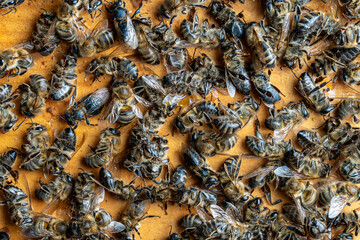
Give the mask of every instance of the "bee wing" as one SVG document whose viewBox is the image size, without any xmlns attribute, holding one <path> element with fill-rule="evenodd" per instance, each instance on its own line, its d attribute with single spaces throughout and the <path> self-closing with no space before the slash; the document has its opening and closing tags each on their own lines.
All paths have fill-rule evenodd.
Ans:
<svg viewBox="0 0 360 240">
<path fill-rule="evenodd" d="M 116 221 L 112 221 L 108 226 L 104 228 L 104 231 L 107 233 L 117 233 L 122 232 L 125 228 L 125 226 L 121 223 Z"/>
<path fill-rule="evenodd" d="M 212 218 L 204 209 L 204 208 L 196 206 L 198 207 L 195 208 L 197 213 L 199 216 L 204 222 L 212 220 Z"/>
<path fill-rule="evenodd" d="M 292 197 L 296 205 L 301 221 L 302 224 L 304 224 L 306 216 L 306 214 L 305 210 L 302 205 L 299 197 L 296 197 L 296 199 L 293 195 Z"/>
<path fill-rule="evenodd" d="M 225 79 L 226 83 L 227 91 L 229 95 L 229 96 L 234 97 L 236 92 L 236 89 L 234 85 L 230 79 L 227 75 L 227 73 L 225 70 Z"/>
<path fill-rule="evenodd" d="M 108 28 L 108 21 L 107 19 L 103 19 L 99 21 L 95 26 L 89 35 L 87 39 L 93 39 L 94 37 L 95 36 L 101 31 Z"/>
<path fill-rule="evenodd" d="M 133 111 L 138 118 L 143 119 L 143 114 L 140 108 L 138 107 L 140 106 L 134 105 L 133 104 L 132 109 Z"/>
<path fill-rule="evenodd" d="M 273 109 L 275 108 L 274 104 L 265 102 L 266 101 L 262 101 L 266 107 Z"/>
<path fill-rule="evenodd" d="M 141 97 L 135 94 L 134 93 L 134 97 L 137 101 L 138 102 L 142 105 L 146 107 L 151 107 L 152 105 L 152 103 Z"/>
<path fill-rule="evenodd" d="M 276 168 L 275 166 L 269 166 L 265 167 L 261 167 L 250 173 L 243 176 L 242 179 L 248 179 L 254 177 L 258 180 L 262 179 L 264 177 Z"/>
<path fill-rule="evenodd" d="M 101 121 L 105 121 L 109 124 L 112 124 L 116 122 L 118 118 L 118 112 L 120 108 L 121 107 L 119 103 L 113 99 L 106 108 L 104 112 L 101 115 L 99 119 Z"/>
<path fill-rule="evenodd" d="M 224 220 L 225 221 L 233 224 L 237 222 L 236 221 L 233 216 L 227 215 L 229 214 L 222 209 L 222 208 L 217 205 L 210 205 L 210 210 L 214 219 Z"/>
<path fill-rule="evenodd" d="M 75 81 L 75 88 L 70 98 L 68 110 L 73 107 L 76 101 L 77 93 L 77 78 Z"/>
<path fill-rule="evenodd" d="M 280 35 L 277 46 L 277 51 L 281 51 L 286 45 L 286 39 L 289 35 L 290 28 L 291 24 L 291 13 L 287 13 L 283 19 L 283 22 L 281 30 Z"/>
<path fill-rule="evenodd" d="M 184 94 L 176 94 L 168 93 L 170 94 L 166 95 L 162 102 L 165 105 L 175 105 L 177 104 L 188 95 Z"/>
<path fill-rule="evenodd" d="M 166 95 L 166 91 L 163 87 L 160 82 L 155 80 L 155 78 L 153 78 L 149 75 L 146 75 L 142 76 L 143 81 L 151 88 L 159 91 L 163 94 Z"/>
<path fill-rule="evenodd" d="M 293 122 L 288 124 L 283 128 L 274 130 L 274 135 L 273 135 L 276 141 L 280 141 L 284 140 L 286 136 L 290 133 L 293 128 L 299 121 L 295 121 L 297 122 Z"/>
<path fill-rule="evenodd" d="M 332 196 L 328 213 L 328 217 L 331 219 L 333 219 L 337 217 L 342 211 L 348 202 L 350 198 L 349 196 L 341 195 L 337 195 L 333 197 Z"/>
<path fill-rule="evenodd" d="M 126 44 L 132 48 L 133 49 L 137 49 L 138 45 L 138 41 L 136 32 L 132 21 L 130 17 L 128 15 L 126 21 L 127 25 L 128 33 L 130 37 L 129 38 L 127 42 L 126 40 Z"/>
<path fill-rule="evenodd" d="M 304 48 L 305 52 L 306 50 L 308 54 L 310 56 L 315 56 L 323 54 L 325 50 L 332 48 L 334 44 L 333 45 L 333 41 L 329 40 L 324 40 L 316 42 L 315 43 L 310 45 L 310 46 Z"/>
<path fill-rule="evenodd" d="M 20 231 L 19 231 L 22 236 L 28 239 L 38 239 L 42 237 L 44 237 L 45 234 L 49 234 L 49 232 L 48 231 L 44 229 L 44 234 L 40 234 L 36 231 L 34 226 L 32 224 L 32 226 L 25 228 Z"/>
<path fill-rule="evenodd" d="M 99 208 L 101 202 L 103 202 L 105 198 L 105 192 L 104 188 L 100 187 L 98 189 L 97 187 L 94 193 L 93 197 L 91 201 L 90 208 L 91 211 L 96 209 Z"/>
<path fill-rule="evenodd" d="M 279 167 L 274 170 L 274 174 L 275 174 L 280 177 L 290 178 L 291 177 L 304 177 L 304 175 L 300 174 L 295 171 L 291 170 L 290 168 L 285 165 L 280 167 Z"/>
<path fill-rule="evenodd" d="M 30 39 L 26 39 L 28 40 L 24 40 L 20 42 L 13 46 L 13 48 L 18 49 L 25 49 L 30 50 L 34 49 L 34 45 L 32 44 Z"/>
</svg>

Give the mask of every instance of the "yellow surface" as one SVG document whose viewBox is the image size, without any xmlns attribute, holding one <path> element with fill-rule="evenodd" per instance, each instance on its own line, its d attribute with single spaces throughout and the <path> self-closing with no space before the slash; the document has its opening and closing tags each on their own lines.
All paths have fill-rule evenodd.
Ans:
<svg viewBox="0 0 360 240">
<path fill-rule="evenodd" d="M 48 0 L 42 5 L 43 0 L 26 0 L 23 4 L 18 7 L 16 13 L 0 16 L 0 49 L 8 48 L 23 40 L 30 38 L 36 20 L 42 12 L 41 7 L 54 12 L 60 4 L 60 0 L 55 0 L 54 3 Z M 160 204 L 156 203 L 152 205 L 148 213 L 152 215 L 161 215 L 160 219 L 156 218 L 144 220 L 141 224 L 140 232 L 143 239 L 167 239 L 171 224 L 173 231 L 182 232 L 178 224 L 180 219 L 188 213 L 187 206 L 180 209 L 177 205 L 169 203 L 168 216 L 164 214 Z M 283 68 L 281 71 L 278 65 L 271 75 L 271 82 L 278 87 L 286 97 L 275 105 L 277 109 L 285 105 L 290 101 L 299 101 L 302 97 L 293 89 L 297 81 L 290 70 Z M 79 172 L 78 168 L 80 167 L 86 170 L 91 170 L 82 163 L 82 157 L 91 151 L 87 145 L 96 146 L 99 139 L 99 134 L 101 130 L 97 127 L 87 126 L 84 121 L 75 131 L 80 137 L 83 133 L 87 133 L 86 141 L 69 164 L 66 170 L 75 175 Z M 10 79 L 9 83 L 13 85 L 14 89 L 23 82 L 28 82 L 29 74 L 40 74 L 50 79 L 52 70 L 57 60 L 61 58 L 62 54 L 57 52 L 47 57 L 35 56 L 35 66 L 23 76 Z M 52 112 L 46 112 L 35 118 L 34 122 L 52 125 L 53 132 L 62 130 L 66 125 L 57 115 L 63 114 L 67 107 L 69 99 L 62 102 L 53 102 L 49 100 L 47 103 Z M 110 77 L 101 77 L 101 82 L 97 82 L 90 86 L 91 81 L 84 81 L 84 72 L 91 58 L 78 59 L 78 98 L 86 95 L 99 88 L 106 87 L 110 81 Z M 8 151 L 7 147 L 20 148 L 25 141 L 24 137 L 27 127 L 24 123 L 16 132 L 12 131 L 1 136 L 0 145 L 0 152 Z M 234 7 L 237 12 L 243 11 L 247 22 L 260 21 L 263 15 L 259 0 L 246 0 L 246 4 L 238 4 Z M 43 171 L 29 172 L 20 169 L 20 173 L 25 173 L 29 182 L 33 207 L 35 211 L 40 211 L 44 208 L 45 204 L 35 198 L 34 191 L 38 186 L 38 181 L 41 176 L 44 180 Z M 182 162 L 182 146 L 179 142 L 186 141 L 186 137 L 177 133 L 173 136 L 168 136 L 170 147 L 170 160 L 175 167 Z M 117 199 L 107 192 L 106 199 L 101 205 L 112 214 L 116 221 L 126 203 Z M 17 231 L 21 230 L 10 222 L 6 207 L 0 207 L 0 228 L 7 226 L 11 231 L 12 239 L 22 239 Z M 248 152 L 244 142 L 245 135 L 254 135 L 254 127 L 252 122 L 238 133 L 239 140 L 232 153 Z M 149 12 L 153 18 L 153 22 L 157 25 L 158 21 L 154 14 L 163 1 L 144 1 L 144 6 L 141 12 Z M 263 164 L 265 160 L 253 159 L 245 159 L 242 166 L 241 173 L 246 173 L 250 172 Z M 302 125 L 307 128 L 319 127 L 323 121 L 322 116 L 312 111 L 309 119 Z M 207 160 L 215 170 L 219 170 L 226 156 L 215 156 Z M 82 16 L 87 19 L 86 23 L 90 28 L 103 18 L 112 19 L 103 7 L 102 15 L 92 23 L 87 14 L 83 12 Z M 221 65 L 221 55 L 219 49 L 212 50 L 198 49 L 213 58 Z M 308 6 L 312 9 L 316 10 L 320 9 L 329 12 L 329 8 L 319 0 L 313 0 Z M 130 127 L 128 126 L 121 129 L 121 151 L 125 150 L 124 144 L 127 143 Z M 116 175 L 128 181 L 132 180 L 135 175 L 122 168 Z M 166 121 L 164 128 L 160 131 L 160 135 L 168 135 L 173 119 L 172 117 Z M 258 114 L 262 126 L 267 115 L 267 110 L 263 104 Z M 241 100 L 242 96 L 238 93 L 233 99 L 226 96 L 221 96 L 221 100 L 225 103 Z M 163 66 L 149 67 L 161 77 L 166 71 Z M 199 9 L 201 21 L 208 17 L 212 23 L 214 19 L 203 9 Z M 153 73 L 145 71 L 143 66 L 136 56 L 138 66 L 140 70 L 140 75 Z M 291 200 L 283 194 L 275 194 L 274 199 L 282 198 L 285 203 Z M 180 22 L 184 16 L 180 16 L 173 25 L 177 32 Z M 126 1 L 129 9 L 133 12 L 134 8 L 130 1 Z M 254 191 L 252 196 L 262 196 L 262 192 Z M 299 75 L 306 69 L 296 69 L 295 73 Z M 19 185 L 24 187 L 24 180 L 20 176 Z M 17 105 L 16 111 L 19 117 L 19 123 L 22 119 Z M 191 178 L 188 183 L 195 183 L 195 177 Z M 337 89 L 345 90 L 340 83 Z M 62 42 L 61 50 L 66 50 L 65 46 Z M 287 138 L 295 137 L 292 132 Z M 262 127 L 264 134 L 269 132 Z M 1 79 L 0 83 L 5 83 L 5 79 Z M 96 118 L 92 118 L 90 122 L 94 122 Z M 20 162 L 19 160 L 16 164 L 16 169 Z M 96 177 L 99 170 L 95 170 Z"/>
</svg>

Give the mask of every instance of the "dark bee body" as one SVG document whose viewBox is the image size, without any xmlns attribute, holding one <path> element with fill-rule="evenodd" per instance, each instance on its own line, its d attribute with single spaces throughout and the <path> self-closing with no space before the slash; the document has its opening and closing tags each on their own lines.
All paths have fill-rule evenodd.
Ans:
<svg viewBox="0 0 360 240">
<path fill-rule="evenodd" d="M 194 208 L 198 207 L 203 208 L 208 207 L 213 204 L 217 204 L 218 203 L 218 199 L 216 195 L 212 192 L 193 187 L 187 187 L 180 196 L 178 200 L 179 204 L 182 205 L 186 205 L 189 207 L 194 207 Z"/>
<path fill-rule="evenodd" d="M 356 210 L 347 210 L 341 213 L 341 214 L 338 220 L 338 225 L 345 224 L 346 227 L 343 232 L 344 235 L 351 235 L 351 238 L 338 238 L 342 240 L 344 239 L 348 239 L 353 240 L 352 235 L 354 231 L 356 237 L 359 233 L 360 219 L 360 210 L 358 209 L 354 209 Z"/>
<path fill-rule="evenodd" d="M 172 233 L 168 238 L 168 240 L 190 240 L 190 238 L 188 237 L 182 237 L 178 234 L 176 233 Z"/>
<path fill-rule="evenodd" d="M 68 163 L 71 159 L 72 155 L 75 151 L 76 141 L 76 135 L 73 129 L 71 128 L 65 128 L 65 129 L 61 131 L 59 135 L 55 140 L 53 144 L 48 150 L 48 166 L 50 174 L 57 175 L 61 174 L 66 167 Z"/>
<path fill-rule="evenodd" d="M 360 25 L 356 24 L 352 25 L 343 26 L 336 31 L 332 37 L 334 43 L 339 47 L 355 47 L 359 45 L 360 41 Z"/>
<path fill-rule="evenodd" d="M 194 105 L 189 106 L 185 109 L 181 111 L 180 112 L 175 120 L 174 124 L 181 134 L 184 134 L 189 132 L 192 131 L 193 127 L 198 125 L 202 125 L 203 123 L 208 121 L 213 118 L 220 115 L 219 109 L 218 108 L 215 103 L 214 103 L 210 101 L 202 101 L 200 102 L 199 102 Z"/>
<path fill-rule="evenodd" d="M 230 5 L 222 1 L 213 1 L 211 2 L 210 11 L 211 15 L 223 26 L 227 34 L 228 34 L 236 39 L 239 39 L 243 37 L 245 33 L 244 28 L 244 24 L 240 17 L 234 10 Z"/>
<path fill-rule="evenodd" d="M 340 0 L 339 3 L 343 6 L 345 6 L 345 10 L 343 14 L 343 16 L 349 20 L 351 20 L 358 19 L 360 16 L 360 4 L 359 0 Z"/>
<path fill-rule="evenodd" d="M 26 157 L 20 165 L 19 167 L 29 171 L 33 171 L 42 168 L 45 164 L 47 160 L 47 150 L 50 144 L 50 137 L 48 131 L 46 127 L 40 124 L 33 124 L 28 130 L 26 137 L 28 144 L 21 145 L 26 154 Z"/>
<path fill-rule="evenodd" d="M 49 96 L 49 87 L 50 89 L 49 83 L 43 76 L 37 74 L 33 75 L 30 75 L 30 85 L 24 83 L 18 87 L 22 93 L 21 102 L 20 100 L 21 112 L 28 118 L 33 118 L 41 114 L 45 109 L 46 105 L 46 101 Z"/>
<path fill-rule="evenodd" d="M 94 176 L 92 172 L 80 172 L 75 180 L 73 191 L 74 196 L 75 200 L 74 205 L 75 213 L 78 218 L 80 218 L 86 215 L 89 211 L 91 207 L 92 201 L 96 193 L 97 184 L 94 180 Z"/>
<path fill-rule="evenodd" d="M 283 214 L 281 214 L 275 210 L 274 210 L 268 215 L 267 220 L 271 220 L 271 224 L 270 228 L 273 233 L 274 234 L 276 239 L 283 240 L 294 240 L 300 238 L 304 235 L 304 230 L 301 228 L 296 226 L 295 224 L 291 223 L 285 218 Z"/>
<path fill-rule="evenodd" d="M 345 99 L 340 104 L 337 110 L 338 112 L 338 114 L 341 120 L 345 119 L 351 116 L 352 116 L 355 123 L 359 122 L 359 120 L 357 116 L 360 112 L 360 101 L 357 100 Z"/>
<path fill-rule="evenodd" d="M 280 161 L 276 160 L 270 160 L 272 161 L 267 161 L 265 165 L 254 171 L 258 172 L 255 174 L 250 174 L 256 176 L 251 176 L 249 179 L 249 187 L 252 189 L 258 188 L 262 188 L 266 185 L 278 179 L 277 175 L 274 172 L 274 170 L 282 165 Z"/>
<path fill-rule="evenodd" d="M 78 123 L 82 121 L 86 120 L 87 124 L 90 125 L 89 118 L 100 114 L 105 104 L 109 98 L 110 94 L 107 88 L 99 89 L 92 93 L 87 95 L 82 98 L 77 102 L 67 111 L 66 111 L 64 115 L 66 120 L 69 125 L 77 127 Z"/>
<path fill-rule="evenodd" d="M 250 195 L 250 191 L 249 187 L 244 184 L 243 182 L 238 179 L 239 177 L 240 165 L 240 161 L 238 157 L 228 157 L 225 161 L 220 172 L 219 177 L 220 183 L 226 197 L 233 202 L 240 202 L 244 203 L 249 199 Z"/>
<path fill-rule="evenodd" d="M 234 135 L 224 135 L 213 132 L 209 132 L 201 130 L 199 132 L 196 128 L 189 136 L 189 140 L 190 144 L 194 147 L 197 152 L 203 155 L 208 156 L 213 156 L 218 153 L 221 153 L 226 152 L 230 150 L 234 147 L 237 142 L 237 137 Z"/>
<path fill-rule="evenodd" d="M 298 83 L 298 89 L 300 93 L 306 100 L 312 106 L 316 112 L 318 112 L 323 115 L 326 115 L 332 111 L 336 108 L 336 105 L 330 103 L 330 101 L 325 92 L 320 86 L 316 85 L 314 81 L 310 75 L 306 72 L 300 76 Z"/>
<path fill-rule="evenodd" d="M 58 198 L 63 201 L 72 193 L 73 186 L 74 184 L 74 180 L 71 174 L 64 172 L 63 172 L 57 176 L 54 180 L 46 184 L 44 183 L 40 180 L 39 181 L 40 188 L 36 189 L 35 192 L 35 196 L 40 200 L 44 202 L 48 203 L 52 202 L 55 197 L 59 197 Z"/>
<path fill-rule="evenodd" d="M 12 169 L 14 167 L 17 156 L 17 151 L 13 150 L 10 150 L 0 155 L 0 188 L 4 188 L 2 187 L 6 185 L 4 184 L 9 184 L 13 181 L 10 180 L 10 176 L 13 176 L 16 181 L 18 173 Z"/>
<path fill-rule="evenodd" d="M 337 142 L 342 145 L 347 145 L 352 143 L 356 141 L 359 137 L 359 132 L 354 130 L 350 124 L 348 123 L 343 122 L 339 119 L 337 118 L 331 117 L 326 120 L 323 129 L 331 138 L 333 140 Z"/>
<path fill-rule="evenodd" d="M 18 119 L 16 115 L 10 109 L 15 108 L 15 104 L 12 101 L 18 96 L 14 95 L 12 96 L 11 92 L 13 87 L 9 84 L 3 84 L 1 85 L 0 86 L 0 128 L 3 134 L 4 133 L 5 133 L 12 129 L 15 124 L 17 123 Z"/>
<path fill-rule="evenodd" d="M 74 87 L 76 90 L 76 85 L 72 84 L 77 78 L 77 59 L 69 55 L 65 55 L 61 60 L 56 63 L 55 68 L 52 72 L 53 73 L 51 81 L 51 85 L 49 93 L 50 99 L 54 101 L 60 101 L 66 99 L 71 93 Z"/>
<path fill-rule="evenodd" d="M 70 43 L 75 42 L 78 37 L 79 37 L 78 28 L 75 18 L 77 18 L 78 12 L 78 5 L 81 4 L 81 1 L 75 1 L 75 6 L 74 4 L 63 1 L 58 8 L 56 16 L 57 16 L 57 20 L 55 24 L 55 27 L 57 35 L 63 40 Z"/>
<path fill-rule="evenodd" d="M 90 15 L 92 19 L 93 19 L 100 16 L 101 12 L 102 0 L 83 0 L 81 1 L 84 8 Z"/>
<path fill-rule="evenodd" d="M 350 146 L 345 150 L 344 156 L 345 154 L 345 158 L 342 162 L 340 166 L 340 173 L 343 178 L 353 183 L 360 183 L 360 160 L 359 162 L 360 154 L 360 148 L 355 144 Z"/>
<path fill-rule="evenodd" d="M 164 106 L 163 101 L 165 96 L 162 87 L 161 78 L 155 75 L 144 75 L 137 79 L 136 81 L 133 89 L 135 94 L 142 96 L 145 92 L 145 98 L 149 101 L 155 106 L 161 107 Z M 155 88 L 150 84 L 156 85 L 161 87 Z M 170 112 L 171 110 L 171 106 L 170 106 L 165 108 L 169 110 Z"/>
<path fill-rule="evenodd" d="M 187 146 L 184 152 L 184 160 L 186 165 L 198 178 L 202 183 L 205 188 L 211 189 L 215 187 L 219 184 L 219 180 L 217 174 L 210 167 L 206 162 L 206 158 L 199 154 L 196 150 L 189 146 Z"/>
<path fill-rule="evenodd" d="M 23 3 L 25 1 L 23 0 L 14 0 L 16 1 L 8 0 L 2 0 L 0 3 L 0 9 L 9 9 L 11 10 L 7 13 L 10 13 L 13 9 L 16 13 L 16 7 Z"/>
<path fill-rule="evenodd" d="M 106 166 L 110 163 L 112 157 L 113 156 L 111 155 L 116 153 L 116 145 L 119 144 L 120 140 L 120 132 L 118 129 L 110 128 L 106 128 L 100 135 L 100 140 L 96 148 L 93 148 L 93 153 L 90 153 L 86 155 L 83 159 L 86 164 L 90 167 L 93 168 L 97 168 L 101 167 Z"/>
<path fill-rule="evenodd" d="M 33 67 L 34 63 L 32 56 L 27 50 L 23 49 L 9 49 L 5 50 L 1 50 L 0 53 L 0 78 L 2 78 L 6 76 L 10 78 L 23 75 L 24 74 Z"/>
<path fill-rule="evenodd" d="M 318 198 L 319 203 L 323 206 L 329 206 L 331 205 L 331 201 L 335 196 L 340 195 L 348 197 L 346 201 L 350 203 L 358 201 L 360 197 L 360 190 L 358 186 L 356 184 L 348 182 L 342 182 L 338 183 L 331 183 L 321 188 Z"/>
<path fill-rule="evenodd" d="M 40 53 L 41 55 L 46 56 L 50 55 L 60 43 L 59 39 L 58 38 L 55 34 L 55 29 L 56 13 L 45 11 L 39 16 L 41 17 L 37 20 L 35 29 L 33 33 L 32 34 L 32 38 L 31 42 L 35 47 L 36 51 Z"/>
<path fill-rule="evenodd" d="M 159 7 L 159 14 L 160 16 L 165 18 L 169 18 L 169 19 L 181 13 L 185 14 L 186 13 L 188 9 L 196 7 L 203 7 L 205 6 L 200 4 L 207 2 L 205 1 L 207 0 L 183 0 L 185 1 L 179 0 L 165 0 L 163 4 Z"/>
<path fill-rule="evenodd" d="M 10 234 L 9 230 L 5 227 L 3 228 L 1 228 L 0 231 L 0 240 L 10 240 Z M 177 238 L 173 239 L 176 240 L 176 239 Z"/>
<path fill-rule="evenodd" d="M 262 100 L 267 103 L 272 104 L 276 103 L 276 102 L 281 100 L 278 90 L 270 83 L 270 79 L 268 75 L 265 73 L 260 72 L 258 73 L 253 74 L 252 79 L 255 89 L 261 99 Z"/>
<path fill-rule="evenodd" d="M 22 228 L 28 227 L 32 225 L 33 221 L 33 213 L 31 207 L 28 202 L 28 196 L 24 193 L 22 189 L 13 185 L 7 185 L 2 189 L 3 191 L 3 196 L 5 200 L 4 202 L 0 202 L 1 205 L 7 205 L 8 207 L 8 213 L 9 211 L 11 221 L 19 227 Z"/>
<path fill-rule="evenodd" d="M 305 120 L 309 117 L 309 113 L 304 103 L 289 102 L 283 109 L 277 110 L 277 112 L 274 110 L 269 109 L 270 116 L 265 120 L 265 125 L 268 129 L 272 130 L 281 129 L 285 128 L 290 125 L 294 125 L 299 122 Z"/>
<path fill-rule="evenodd" d="M 360 85 L 360 63 L 357 62 L 353 63 L 347 64 L 345 68 L 341 69 L 340 75 L 345 85 L 346 84 L 352 86 L 356 85 Z"/>
</svg>

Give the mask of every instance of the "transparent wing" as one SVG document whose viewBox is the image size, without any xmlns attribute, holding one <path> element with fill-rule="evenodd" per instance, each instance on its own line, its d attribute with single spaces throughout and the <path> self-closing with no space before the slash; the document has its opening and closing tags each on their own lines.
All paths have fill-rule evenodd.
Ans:
<svg viewBox="0 0 360 240">
<path fill-rule="evenodd" d="M 196 206 L 198 207 L 195 208 L 197 213 L 199 216 L 204 222 L 212 220 L 212 218 L 209 214 L 209 213 L 204 210 L 204 208 Z"/>
<path fill-rule="evenodd" d="M 217 205 L 211 205 L 210 208 L 211 213 L 215 220 L 216 219 L 223 220 L 227 222 L 232 223 L 232 224 L 236 222 L 236 220 L 232 217 L 227 214 L 222 208 Z"/>
<path fill-rule="evenodd" d="M 138 107 L 140 106 L 134 105 L 133 104 L 132 109 L 133 111 L 138 118 L 142 119 L 143 118 L 143 114 L 140 108 Z"/>
<path fill-rule="evenodd" d="M 274 174 L 275 174 L 280 177 L 284 177 L 288 178 L 293 177 L 303 177 L 303 175 L 298 173 L 297 172 L 292 170 L 288 167 L 284 165 L 284 166 L 279 167 L 274 170 Z"/>
<path fill-rule="evenodd" d="M 107 233 L 117 233 L 122 231 L 126 228 L 125 227 L 122 223 L 116 221 L 112 221 L 108 226 L 104 228 L 104 231 Z"/>
<path fill-rule="evenodd" d="M 350 198 L 349 196 L 341 195 L 335 195 L 331 200 L 329 209 L 328 213 L 328 217 L 331 219 L 336 218 L 342 211 L 348 202 Z"/>
<path fill-rule="evenodd" d="M 289 35 L 290 28 L 291 22 L 291 13 L 287 13 L 283 19 L 282 29 L 281 30 L 279 39 L 277 47 L 277 51 L 281 51 L 286 45 L 286 39 Z"/>
<path fill-rule="evenodd" d="M 126 23 L 127 21 L 127 28 L 129 32 L 128 33 L 130 37 L 128 41 L 125 43 L 133 49 L 137 49 L 138 45 L 138 41 L 134 26 L 130 17 L 129 16 L 125 17 L 127 18 Z"/>
<path fill-rule="evenodd" d="M 101 31 L 108 28 L 108 21 L 107 19 L 103 19 L 99 21 L 95 26 L 91 32 L 88 37 L 88 39 L 92 39 Z"/>
<path fill-rule="evenodd" d="M 266 167 L 261 167 L 250 173 L 243 176 L 242 179 L 248 179 L 254 177 L 256 177 L 257 180 L 259 180 L 263 178 L 276 168 L 275 166 L 264 166 Z"/>
<path fill-rule="evenodd" d="M 142 77 L 142 78 L 147 85 L 151 88 L 159 91 L 163 94 L 166 95 L 166 91 L 160 83 L 160 82 L 155 79 L 157 78 L 155 78 L 150 75 L 145 75 L 143 76 Z"/>
<path fill-rule="evenodd" d="M 101 202 L 103 202 L 105 198 L 105 192 L 104 188 L 100 187 L 96 189 L 93 196 L 90 206 L 91 209 L 89 210 L 94 210 L 98 208 L 99 208 Z"/>
<path fill-rule="evenodd" d="M 100 117 L 100 121 L 105 121 L 109 124 L 112 124 L 116 122 L 118 118 L 118 112 L 120 108 L 120 106 L 119 102 L 113 99 L 106 108 L 102 115 Z"/>
<path fill-rule="evenodd" d="M 292 123 L 287 124 L 284 128 L 274 130 L 274 138 L 277 140 L 275 141 L 280 141 L 284 140 L 289 133 L 290 133 L 293 128 L 297 123 L 297 121 Z"/>
<path fill-rule="evenodd" d="M 134 93 L 134 97 L 137 101 L 138 102 L 142 105 L 146 107 L 151 107 L 152 105 L 152 103 L 141 97 L 135 94 Z"/>
<path fill-rule="evenodd" d="M 171 94 L 166 95 L 162 102 L 165 105 L 175 105 L 177 104 L 188 95 L 184 94 L 175 94 L 169 93 Z"/>
<path fill-rule="evenodd" d="M 13 46 L 13 48 L 18 49 L 26 49 L 30 50 L 34 49 L 34 46 L 29 39 L 25 40 L 24 40 L 20 42 Z"/>
<path fill-rule="evenodd" d="M 299 198 L 298 197 L 296 198 L 293 196 L 292 196 L 296 205 L 301 221 L 302 224 L 304 224 L 306 216 L 306 213 L 303 207 Z"/>
<path fill-rule="evenodd" d="M 38 239 L 45 236 L 46 235 L 50 235 L 48 231 L 45 230 L 44 234 L 40 234 L 36 231 L 34 226 L 30 226 L 30 227 L 22 229 L 20 232 L 20 234 L 24 237 L 28 239 Z"/>
<path fill-rule="evenodd" d="M 236 92 L 236 88 L 235 87 L 231 81 L 230 78 L 226 77 L 225 81 L 226 80 L 227 91 L 229 95 L 229 96 L 234 97 Z"/>
</svg>

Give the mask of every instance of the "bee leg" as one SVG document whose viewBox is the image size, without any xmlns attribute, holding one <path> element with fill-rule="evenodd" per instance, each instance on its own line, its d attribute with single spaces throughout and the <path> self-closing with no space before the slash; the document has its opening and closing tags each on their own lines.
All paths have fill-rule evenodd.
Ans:
<svg viewBox="0 0 360 240">
<path fill-rule="evenodd" d="M 280 200 L 280 199 L 274 202 L 272 202 L 271 197 L 271 191 L 268 184 L 265 184 L 263 188 L 263 190 L 265 194 L 266 198 L 271 205 L 276 205 L 282 202 L 282 200 Z"/>
<path fill-rule="evenodd" d="M 92 126 L 98 126 L 98 124 L 91 124 L 88 118 L 86 118 L 86 121 L 87 125 Z"/>
<path fill-rule="evenodd" d="M 94 153 L 96 150 L 96 148 L 89 145 L 88 146 Z"/>
</svg>

